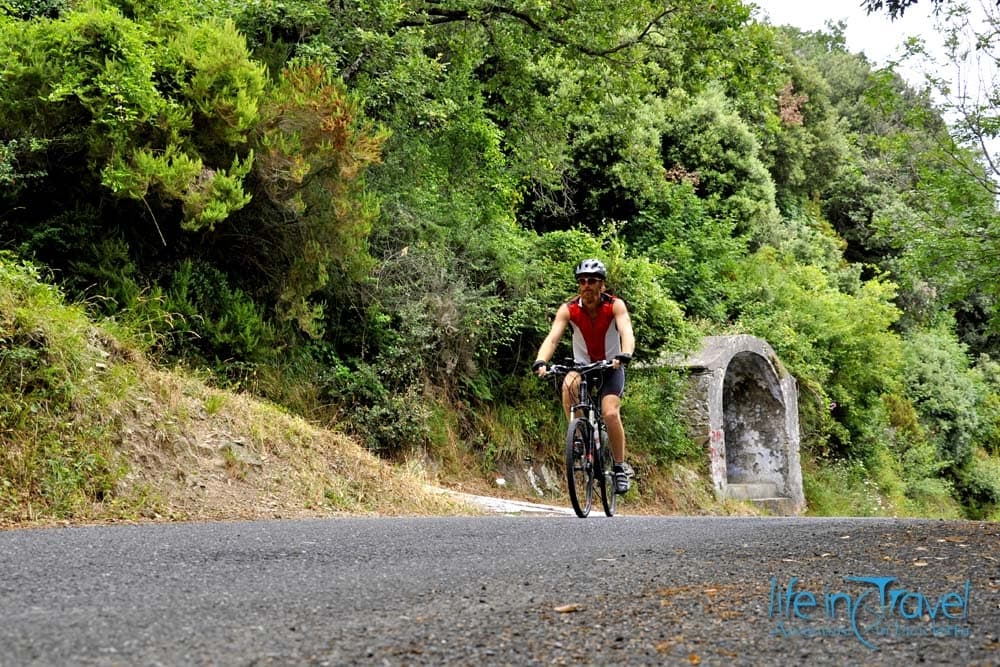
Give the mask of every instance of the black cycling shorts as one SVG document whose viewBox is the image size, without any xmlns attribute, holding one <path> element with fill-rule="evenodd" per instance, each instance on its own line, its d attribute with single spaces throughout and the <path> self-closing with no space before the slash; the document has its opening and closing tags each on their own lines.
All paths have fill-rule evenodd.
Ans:
<svg viewBox="0 0 1000 667">
<path fill-rule="evenodd" d="M 623 365 L 616 369 L 608 368 L 601 371 L 599 379 L 596 372 L 588 373 L 588 381 L 593 388 L 595 382 L 599 383 L 599 399 L 603 399 L 604 396 L 611 395 L 615 395 L 621 398 L 624 394 L 625 374 Z M 572 375 L 576 375 L 576 371 L 572 371 Z M 569 381 L 568 375 L 565 381 Z"/>
<path fill-rule="evenodd" d="M 625 377 L 625 371 L 622 365 L 617 369 L 609 368 L 602 371 L 602 382 L 600 390 L 600 398 L 609 395 L 615 395 L 620 398 L 624 395 Z"/>
</svg>

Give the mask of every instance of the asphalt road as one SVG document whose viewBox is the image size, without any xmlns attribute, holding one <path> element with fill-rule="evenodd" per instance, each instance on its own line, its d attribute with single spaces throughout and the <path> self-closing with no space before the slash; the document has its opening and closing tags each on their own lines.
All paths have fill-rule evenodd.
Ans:
<svg viewBox="0 0 1000 667">
<path fill-rule="evenodd" d="M 1000 664 L 1000 524 L 841 519 L 522 517 L 489 516 L 476 518 L 360 519 L 90 527 L 0 532 L 0 665 L 532 665 L 555 664 L 634 665 L 823 665 Z"/>
</svg>

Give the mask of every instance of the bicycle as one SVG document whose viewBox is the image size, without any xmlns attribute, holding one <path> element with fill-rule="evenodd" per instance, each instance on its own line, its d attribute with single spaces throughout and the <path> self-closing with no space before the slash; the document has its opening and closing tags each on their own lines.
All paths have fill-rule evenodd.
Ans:
<svg viewBox="0 0 1000 667">
<path fill-rule="evenodd" d="M 572 506 L 578 518 L 586 518 L 592 509 L 595 482 L 598 488 L 603 510 L 608 517 L 614 516 L 617 500 L 614 483 L 613 458 L 607 446 L 607 432 L 597 395 L 600 385 L 600 372 L 613 366 L 611 362 L 602 360 L 588 364 L 550 365 L 545 377 L 553 376 L 560 378 L 572 372 L 578 373 L 580 378 L 577 401 L 571 408 L 571 417 L 567 431 L 565 455 L 567 485 Z"/>
</svg>

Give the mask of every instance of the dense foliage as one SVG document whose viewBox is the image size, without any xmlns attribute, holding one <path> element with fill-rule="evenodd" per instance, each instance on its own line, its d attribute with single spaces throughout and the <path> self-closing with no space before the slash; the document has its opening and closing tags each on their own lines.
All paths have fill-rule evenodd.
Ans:
<svg viewBox="0 0 1000 667">
<path fill-rule="evenodd" d="M 210 370 L 220 384 L 257 393 L 320 422 L 344 424 L 386 457 L 457 438 L 488 467 L 501 457 L 547 454 L 558 407 L 548 390 L 526 373 L 557 304 L 572 295 L 571 267 L 585 255 L 607 261 L 610 287 L 630 304 L 643 361 L 689 350 L 704 333 L 748 332 L 767 338 L 799 381 L 807 486 L 818 503 L 823 483 L 875 484 L 890 512 L 949 513 L 961 502 L 969 514 L 990 515 L 1000 502 L 1000 421 L 995 254 L 998 214 L 982 154 L 947 126 L 928 95 L 847 50 L 839 30 L 809 34 L 759 24 L 740 0 L 493 2 L 470 0 L 226 2 L 222 0 L 0 0 L 0 248 L 52 269 L 66 291 L 141 332 L 161 357 Z M 700 460 L 673 411 L 681 392 L 676 376 L 636 372 L 624 408 L 632 415 L 636 464 L 650 471 L 677 459 Z"/>
</svg>

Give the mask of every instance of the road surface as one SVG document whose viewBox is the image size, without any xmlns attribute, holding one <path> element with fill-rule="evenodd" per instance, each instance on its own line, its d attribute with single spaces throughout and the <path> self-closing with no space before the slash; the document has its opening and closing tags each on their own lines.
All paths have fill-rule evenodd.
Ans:
<svg viewBox="0 0 1000 667">
<path fill-rule="evenodd" d="M 488 516 L 461 518 L 387 518 L 87 527 L 0 532 L 0 665 L 443 665 L 823 665 L 1000 664 L 1000 524 L 866 519 L 621 517 Z"/>
</svg>

